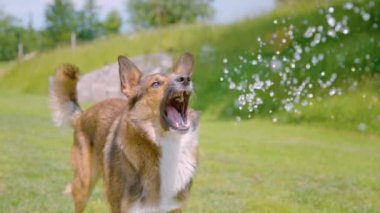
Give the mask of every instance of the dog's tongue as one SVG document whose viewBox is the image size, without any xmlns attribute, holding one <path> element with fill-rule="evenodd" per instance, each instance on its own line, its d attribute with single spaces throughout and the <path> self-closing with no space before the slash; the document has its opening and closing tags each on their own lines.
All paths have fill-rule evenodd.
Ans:
<svg viewBox="0 0 380 213">
<path fill-rule="evenodd" d="M 186 129 L 188 127 L 185 123 L 182 117 L 178 111 L 173 107 L 172 106 L 168 106 L 166 110 L 167 114 L 167 116 L 174 125 L 176 127 L 179 129 Z"/>
</svg>

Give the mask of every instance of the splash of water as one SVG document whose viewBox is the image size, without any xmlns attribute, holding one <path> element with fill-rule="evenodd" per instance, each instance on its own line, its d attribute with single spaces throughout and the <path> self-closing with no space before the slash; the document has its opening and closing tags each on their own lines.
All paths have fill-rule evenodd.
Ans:
<svg viewBox="0 0 380 213">
<path fill-rule="evenodd" d="M 363 58 L 357 57 L 353 62 L 350 68 L 346 66 L 344 54 L 327 50 L 327 52 L 320 52 L 318 46 L 329 41 L 343 38 L 351 33 L 350 20 L 355 15 L 361 17 L 362 22 L 369 22 L 372 18 L 370 13 L 363 8 L 351 2 L 343 3 L 342 8 L 330 7 L 320 10 L 320 22 L 308 26 L 308 20 L 304 20 L 304 27 L 291 24 L 291 18 L 273 20 L 273 24 L 281 28 L 281 32 L 272 34 L 270 40 L 260 36 L 256 39 L 258 49 L 254 52 L 239 56 L 240 64 L 234 67 L 230 67 L 228 58 L 222 59 L 225 67 L 219 81 L 231 91 L 237 91 L 238 95 L 234 106 L 250 118 L 252 114 L 264 111 L 270 114 L 275 110 L 283 110 L 289 113 L 302 113 L 301 108 L 310 106 L 319 101 L 325 96 L 337 96 L 342 95 L 344 90 L 339 86 L 338 79 L 344 77 L 344 73 L 339 74 L 330 70 L 325 70 L 324 64 L 328 62 L 329 57 L 336 57 L 338 62 L 335 70 L 342 69 L 347 69 L 352 72 L 365 71 L 369 69 L 360 67 L 365 61 L 371 60 L 371 53 L 365 53 Z M 358 82 L 352 81 L 349 90 L 356 90 Z M 268 49 L 274 49 L 273 53 L 269 55 L 263 53 Z M 337 15 L 337 10 L 344 10 L 343 15 Z M 272 122 L 278 122 L 278 117 L 272 117 Z M 373 23 L 372 28 L 377 29 L 378 25 Z M 374 6 L 375 2 L 371 1 L 369 6 Z M 239 121 L 242 119 L 239 115 L 235 120 Z M 360 125 L 359 129 L 367 129 Z"/>
</svg>

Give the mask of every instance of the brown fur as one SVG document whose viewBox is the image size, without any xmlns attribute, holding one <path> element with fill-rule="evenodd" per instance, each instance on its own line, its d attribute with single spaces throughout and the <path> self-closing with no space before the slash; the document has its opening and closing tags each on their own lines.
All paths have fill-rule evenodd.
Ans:
<svg viewBox="0 0 380 213">
<path fill-rule="evenodd" d="M 111 99 L 98 103 L 82 113 L 77 102 L 76 87 L 79 73 L 78 68 L 71 65 L 64 65 L 57 70 L 51 96 L 54 115 L 65 115 L 56 119 L 60 124 L 59 119 L 67 120 L 74 128 L 74 142 L 71 153 L 74 176 L 71 186 L 71 190 L 75 207 L 75 213 L 83 212 L 92 190 L 99 176 L 103 176 L 106 195 L 112 212 L 127 212 L 138 201 L 145 206 L 157 206 L 160 202 L 160 158 L 162 157 L 161 146 L 155 138 L 163 136 L 170 130 L 160 116 L 162 103 L 168 95 L 169 91 L 173 85 L 178 86 L 174 80 L 180 76 L 190 79 L 193 67 L 193 60 L 191 54 L 185 54 L 179 61 L 172 74 L 166 75 L 158 74 L 142 76 L 140 71 L 128 59 L 119 57 L 121 88 L 123 93 L 127 96 L 129 100 Z M 175 198 L 178 202 L 182 203 L 187 199 L 191 186 L 191 180 L 177 194 Z M 188 118 L 192 123 L 190 132 L 197 129 L 198 115 L 194 110 L 188 109 Z M 162 84 L 157 89 L 152 86 L 157 80 Z M 197 147 L 192 152 L 195 159 L 197 155 Z M 180 209 L 172 209 L 171 212 L 180 212 Z"/>
</svg>

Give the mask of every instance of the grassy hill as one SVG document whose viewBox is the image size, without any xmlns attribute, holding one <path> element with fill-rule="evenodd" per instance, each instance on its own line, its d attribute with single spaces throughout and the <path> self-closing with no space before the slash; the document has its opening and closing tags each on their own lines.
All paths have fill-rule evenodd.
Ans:
<svg viewBox="0 0 380 213">
<path fill-rule="evenodd" d="M 59 64 L 67 62 L 78 65 L 84 72 L 88 72 L 105 64 L 114 63 L 118 55 L 123 54 L 128 56 L 163 51 L 171 53 L 176 56 L 185 51 L 193 51 L 197 62 L 195 76 L 196 95 L 192 102 L 194 106 L 206 112 L 209 117 L 238 117 L 242 119 L 254 116 L 266 116 L 278 121 L 311 122 L 342 128 L 357 129 L 361 124 L 365 124 L 365 131 L 376 132 L 380 127 L 379 79 L 380 61 L 378 54 L 380 47 L 380 3 L 376 1 L 356 1 L 351 5 L 344 1 L 337 1 L 329 5 L 316 6 L 312 4 L 284 6 L 267 15 L 227 26 L 212 26 L 202 25 L 176 26 L 163 29 L 140 32 L 131 36 L 116 36 L 81 45 L 74 50 L 64 46 L 51 51 L 40 53 L 30 60 L 0 65 L 0 89 L 18 91 L 24 93 L 47 94 L 48 78 Z M 272 96 L 269 90 L 257 90 L 254 94 L 262 100 L 262 104 L 255 103 L 250 105 L 246 103 L 239 109 L 238 97 L 243 95 L 246 102 L 249 84 L 254 82 L 252 74 L 273 82 Z M 312 88 L 305 89 L 296 97 L 294 90 L 308 78 Z M 321 87 L 319 81 L 327 81 L 334 73 L 339 77 L 326 89 Z M 291 68 L 287 75 L 292 81 L 288 84 L 281 84 L 281 75 L 287 68 Z M 304 108 L 302 100 L 307 100 L 309 93 L 315 98 Z M 323 60 L 319 60 L 316 64 L 312 63 L 315 57 L 323 54 Z M 252 61 L 258 59 L 258 54 L 262 58 L 256 66 L 252 66 Z M 273 69 L 278 61 L 281 62 L 281 70 Z M 286 111 L 286 104 L 292 104 L 292 111 Z M 231 82 L 242 86 L 231 89 Z M 320 37 L 318 43 L 314 43 L 318 32 Z M 222 71 L 226 69 L 230 70 L 228 76 Z M 256 107 L 251 112 L 250 107 Z M 335 94 L 330 97 L 331 91 Z M 224 81 L 219 81 L 222 76 Z"/>
</svg>

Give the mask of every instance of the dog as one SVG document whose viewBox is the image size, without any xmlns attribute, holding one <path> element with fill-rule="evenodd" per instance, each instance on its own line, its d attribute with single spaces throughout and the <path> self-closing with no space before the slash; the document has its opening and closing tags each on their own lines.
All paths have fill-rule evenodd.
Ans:
<svg viewBox="0 0 380 213">
<path fill-rule="evenodd" d="M 199 113 L 189 107 L 189 100 L 193 91 L 192 76 L 194 65 L 194 58 L 191 53 L 186 53 L 181 56 L 171 72 L 167 74 L 160 73 L 145 75 L 126 57 L 122 56 L 118 57 L 121 91 L 128 99 L 109 99 L 98 103 L 82 112 L 77 99 L 76 85 L 79 79 L 79 70 L 75 65 L 65 64 L 58 68 L 54 77 L 50 97 L 53 114 L 53 119 L 57 125 L 70 124 L 74 130 L 74 141 L 71 153 L 71 160 L 74 176 L 72 181 L 69 185 L 76 213 L 83 212 L 90 195 L 99 177 L 103 177 L 105 192 L 112 213 L 127 212 L 180 212 L 188 198 L 193 179 L 198 162 L 198 145 Z"/>
</svg>

